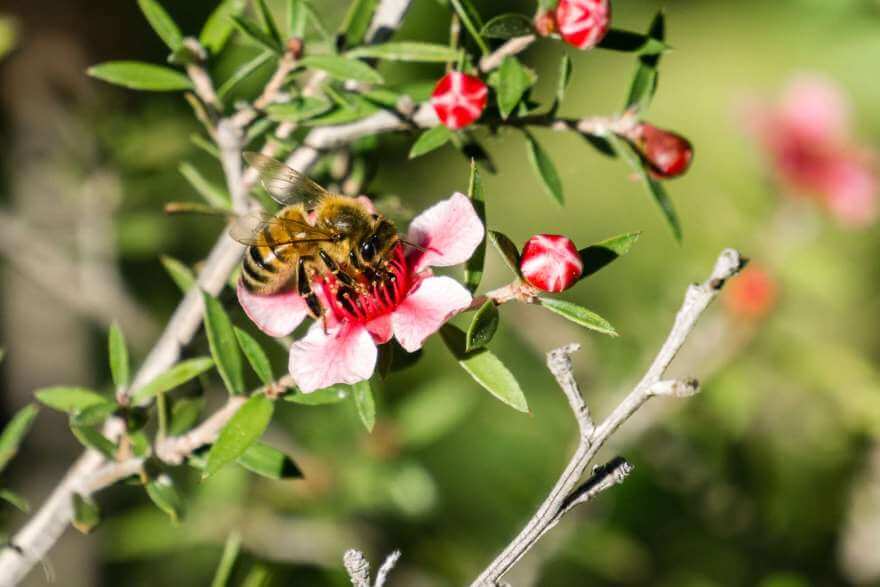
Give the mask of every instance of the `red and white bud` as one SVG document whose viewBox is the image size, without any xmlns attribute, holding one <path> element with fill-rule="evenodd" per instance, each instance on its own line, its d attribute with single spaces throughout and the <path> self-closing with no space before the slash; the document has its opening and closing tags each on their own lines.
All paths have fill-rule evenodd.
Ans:
<svg viewBox="0 0 880 587">
<path fill-rule="evenodd" d="M 487 104 L 488 96 L 488 89 L 485 83 L 479 78 L 458 72 L 449 72 L 437 83 L 431 97 L 431 103 L 441 123 L 450 129 L 457 130 L 465 127 L 476 121 L 481 115 Z"/>
<path fill-rule="evenodd" d="M 601 42 L 609 30 L 611 18 L 611 11 L 610 0 L 559 0 L 555 13 L 555 21 L 557 30 L 565 42 L 579 49 L 591 49 Z"/>
<path fill-rule="evenodd" d="M 778 296 L 778 288 L 775 279 L 764 269 L 756 265 L 750 265 L 729 283 L 722 298 L 727 311 L 737 318 L 753 321 L 765 318 L 775 306 Z"/>
<path fill-rule="evenodd" d="M 526 243 L 523 249 L 520 261 L 520 271 L 524 279 L 533 286 L 543 291 L 556 293 L 561 292 L 571 287 L 581 276 L 583 272 L 583 262 L 577 248 L 571 240 L 564 236 L 558 235 L 541 234 L 531 237 Z"/>
<path fill-rule="evenodd" d="M 534 18 L 533 21 L 536 33 L 540 36 L 544 37 L 549 36 L 557 32 L 557 26 L 555 12 L 554 10 L 543 10 L 539 9 Z"/>
<path fill-rule="evenodd" d="M 647 123 L 641 123 L 632 130 L 629 136 L 654 174 L 661 179 L 669 179 L 683 175 L 688 169 L 693 158 L 693 146 L 687 139 L 676 133 L 656 127 Z"/>
</svg>

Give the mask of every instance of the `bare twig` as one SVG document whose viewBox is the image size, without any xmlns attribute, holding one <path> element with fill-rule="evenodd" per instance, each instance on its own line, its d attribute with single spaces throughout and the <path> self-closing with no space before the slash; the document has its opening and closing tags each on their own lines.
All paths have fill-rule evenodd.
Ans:
<svg viewBox="0 0 880 587">
<path fill-rule="evenodd" d="M 343 556 L 343 563 L 345 568 L 354 587 L 371 587 L 370 582 L 370 563 L 361 551 L 354 549 L 348 549 Z"/>
<path fill-rule="evenodd" d="M 590 499 L 599 492 L 621 481 L 631 468 L 623 459 L 611 462 L 603 469 L 597 469 L 592 478 L 583 484 L 579 483 L 590 463 L 611 435 L 651 397 L 658 395 L 685 397 L 697 391 L 696 381 L 662 381 L 662 376 L 693 329 L 698 319 L 726 282 L 742 268 L 745 263 L 736 251 L 728 249 L 721 253 L 709 278 L 702 284 L 690 286 L 669 335 L 642 379 L 617 407 L 597 426 L 592 427 L 588 411 L 571 373 L 570 355 L 578 346 L 572 345 L 551 352 L 548 356 L 548 365 L 569 401 L 581 430 L 580 440 L 574 454 L 559 479 L 535 514 L 513 540 L 480 575 L 472 585 L 481 587 L 497 585 L 501 577 L 508 571 L 573 507 Z"/>
<path fill-rule="evenodd" d="M 387 581 L 388 576 L 400 558 L 401 554 L 401 550 L 395 550 L 388 555 L 378 571 L 374 585 L 374 587 L 383 587 Z"/>
<path fill-rule="evenodd" d="M 506 57 L 516 55 L 528 48 L 538 38 L 533 34 L 511 38 L 492 53 L 481 58 L 480 63 L 480 70 L 484 72 L 488 72 L 500 66 L 503 61 Z"/>
</svg>

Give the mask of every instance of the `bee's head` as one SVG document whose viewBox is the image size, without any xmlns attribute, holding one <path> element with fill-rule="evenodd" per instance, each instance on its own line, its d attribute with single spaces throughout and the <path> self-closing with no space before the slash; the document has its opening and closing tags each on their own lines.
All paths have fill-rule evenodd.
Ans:
<svg viewBox="0 0 880 587">
<path fill-rule="evenodd" d="M 358 254 L 363 262 L 369 264 L 374 262 L 379 259 L 386 258 L 398 241 L 398 236 L 396 228 L 393 223 L 378 215 L 373 215 L 373 228 L 358 245 Z"/>
</svg>

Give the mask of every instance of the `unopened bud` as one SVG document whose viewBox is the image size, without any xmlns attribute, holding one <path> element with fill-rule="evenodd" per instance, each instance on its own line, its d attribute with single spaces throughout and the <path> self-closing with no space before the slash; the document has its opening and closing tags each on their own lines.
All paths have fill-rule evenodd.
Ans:
<svg viewBox="0 0 880 587">
<path fill-rule="evenodd" d="M 565 236 L 542 234 L 531 237 L 526 243 L 523 249 L 520 261 L 520 271 L 524 279 L 533 286 L 543 291 L 555 293 L 561 292 L 571 287 L 581 276 L 583 272 L 583 262 L 579 253 L 573 242 Z"/>
</svg>

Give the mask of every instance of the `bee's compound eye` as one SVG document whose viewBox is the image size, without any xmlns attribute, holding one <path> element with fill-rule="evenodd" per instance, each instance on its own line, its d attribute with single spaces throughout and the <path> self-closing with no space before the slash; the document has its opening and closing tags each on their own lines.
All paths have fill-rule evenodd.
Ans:
<svg viewBox="0 0 880 587">
<path fill-rule="evenodd" d="M 364 261 L 370 261 L 374 257 L 376 253 L 375 242 L 375 238 L 370 238 L 363 241 L 360 246 L 360 252 L 361 256 Z"/>
</svg>

